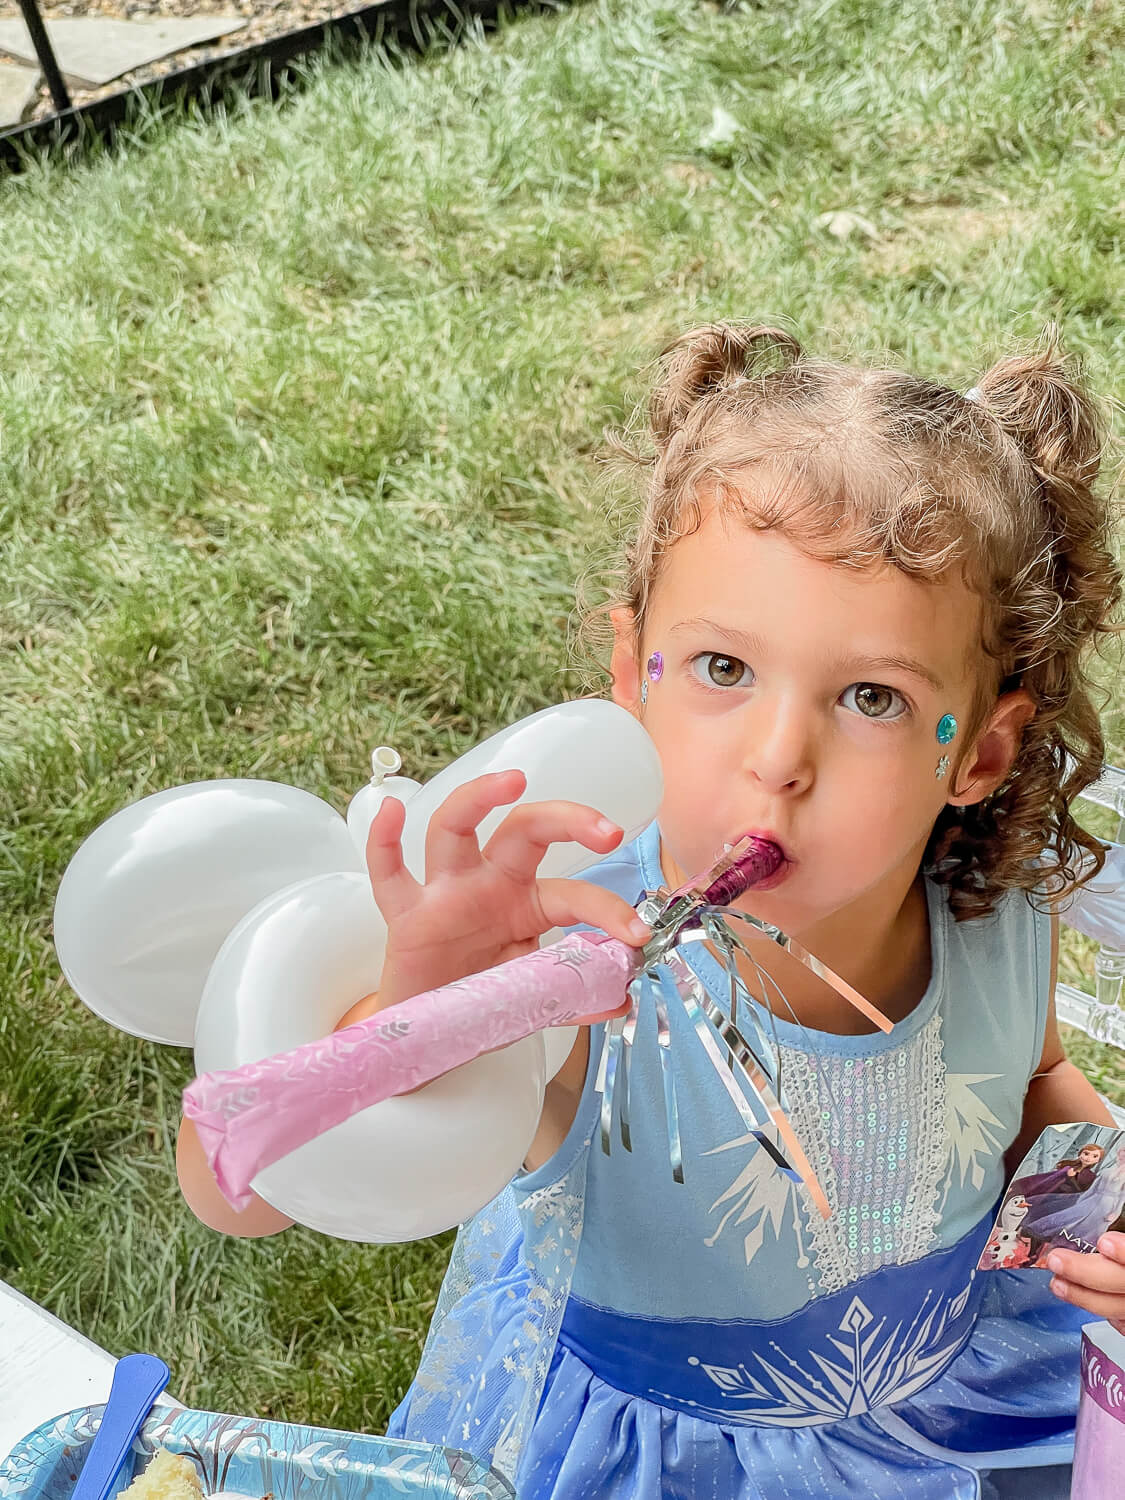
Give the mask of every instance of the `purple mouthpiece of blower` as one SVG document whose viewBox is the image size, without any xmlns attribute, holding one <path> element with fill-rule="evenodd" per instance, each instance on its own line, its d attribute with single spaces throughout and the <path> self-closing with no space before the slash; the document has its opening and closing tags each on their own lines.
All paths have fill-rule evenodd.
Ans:
<svg viewBox="0 0 1125 1500">
<path fill-rule="evenodd" d="M 702 892 L 707 904 L 718 906 L 728 905 L 750 889 L 775 873 L 785 860 L 780 848 L 770 840 L 750 836 L 738 842 L 726 857 L 727 863 L 719 869 Z"/>
</svg>

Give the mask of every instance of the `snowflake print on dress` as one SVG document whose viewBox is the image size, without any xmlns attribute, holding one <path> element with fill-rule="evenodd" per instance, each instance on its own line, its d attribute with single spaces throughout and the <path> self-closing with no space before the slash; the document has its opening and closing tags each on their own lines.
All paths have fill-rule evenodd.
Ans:
<svg viewBox="0 0 1125 1500">
<path fill-rule="evenodd" d="M 959 1173 L 962 1186 L 971 1181 L 972 1188 L 980 1190 L 986 1175 L 984 1160 L 1003 1154 L 1006 1147 L 1002 1122 L 976 1091 L 983 1085 L 999 1080 L 1000 1074 L 949 1073 L 946 1077 L 950 1147 L 948 1167 L 950 1184 L 955 1171 Z"/>
<path fill-rule="evenodd" d="M 749 1226 L 742 1237 L 745 1262 L 748 1266 L 763 1244 L 767 1229 L 776 1240 L 785 1232 L 786 1224 L 791 1226 L 798 1239 L 798 1266 L 803 1269 L 809 1266 L 797 1203 L 799 1192 L 797 1184 L 776 1169 L 776 1165 L 751 1134 L 744 1134 L 706 1152 L 709 1157 L 733 1150 L 748 1150 L 750 1154 L 748 1161 L 730 1185 L 711 1206 L 711 1212 L 723 1210 L 720 1221 L 713 1234 L 704 1239 L 707 1247 L 713 1247 L 731 1222 L 736 1227 Z M 778 1144 L 771 1127 L 765 1127 Z"/>
<path fill-rule="evenodd" d="M 523 1212 L 530 1215 L 536 1227 L 541 1227 L 550 1219 L 573 1215 L 581 1215 L 582 1205 L 580 1199 L 566 1178 L 546 1185 L 523 1198 Z"/>
<path fill-rule="evenodd" d="M 710 1414 L 721 1419 L 737 1411 L 743 1418 L 772 1425 L 803 1426 L 832 1422 L 903 1400 L 930 1382 L 957 1354 L 970 1330 L 971 1320 L 962 1321 L 972 1286 L 968 1286 L 953 1300 L 928 1292 L 914 1315 L 889 1327 L 887 1316 L 877 1319 L 858 1296 L 853 1298 L 838 1326 L 837 1335 L 827 1337 L 834 1354 L 809 1351 L 804 1365 L 777 1348 L 778 1357 L 771 1360 L 758 1355 L 735 1367 L 717 1367 L 696 1356 L 689 1360 L 710 1378 L 722 1400 Z"/>
</svg>

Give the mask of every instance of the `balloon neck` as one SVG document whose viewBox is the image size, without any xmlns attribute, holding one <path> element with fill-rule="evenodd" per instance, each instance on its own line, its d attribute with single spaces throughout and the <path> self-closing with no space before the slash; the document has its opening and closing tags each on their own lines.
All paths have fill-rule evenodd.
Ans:
<svg viewBox="0 0 1125 1500">
<path fill-rule="evenodd" d="M 401 768 L 402 760 L 397 751 L 388 746 L 382 746 L 373 750 L 371 754 L 371 761 L 372 773 L 370 780 L 370 785 L 377 787 L 381 785 L 387 776 L 394 775 Z"/>
</svg>

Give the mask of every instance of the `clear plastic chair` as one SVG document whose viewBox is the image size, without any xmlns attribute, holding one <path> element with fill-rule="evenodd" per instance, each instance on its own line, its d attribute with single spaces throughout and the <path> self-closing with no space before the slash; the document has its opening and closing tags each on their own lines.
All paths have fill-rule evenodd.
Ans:
<svg viewBox="0 0 1125 1500">
<path fill-rule="evenodd" d="M 1094 996 L 1090 995 L 1069 984 L 1059 983 L 1055 994 L 1059 1022 L 1078 1029 L 1097 1042 L 1125 1051 L 1125 769 L 1106 765 L 1101 776 L 1082 794 L 1084 800 L 1111 810 L 1117 815 L 1116 840 L 1101 876 L 1081 891 L 1070 907 L 1061 914 L 1063 921 L 1093 938 L 1098 945 L 1094 961 Z M 1110 1103 L 1109 1107 L 1118 1123 L 1125 1128 L 1125 1110 Z"/>
</svg>

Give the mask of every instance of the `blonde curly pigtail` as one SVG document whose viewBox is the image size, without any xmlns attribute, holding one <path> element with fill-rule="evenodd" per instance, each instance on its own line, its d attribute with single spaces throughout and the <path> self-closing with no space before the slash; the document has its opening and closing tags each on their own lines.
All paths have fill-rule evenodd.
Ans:
<svg viewBox="0 0 1125 1500">
<path fill-rule="evenodd" d="M 973 395 L 1031 471 L 1033 500 L 1042 508 L 1043 542 L 1021 574 L 1011 580 L 996 602 L 993 650 L 1008 685 L 1020 684 L 1036 701 L 1036 713 L 1025 728 L 1018 757 L 1004 787 L 980 805 L 948 810 L 934 848 L 957 868 L 958 900 L 968 916 L 989 909 L 999 888 L 1043 885 L 1058 894 L 1101 870 L 1105 849 L 1079 826 L 1069 811 L 1074 798 L 1099 776 L 1104 757 L 1104 738 L 1090 683 L 1077 658 L 1084 649 L 1117 632 L 1112 620 L 1122 593 L 1111 546 L 1109 506 L 1092 490 L 1101 465 L 1102 441 L 1097 409 L 1059 351 L 1053 328 L 1035 354 L 1003 358 L 982 377 Z"/>
</svg>

